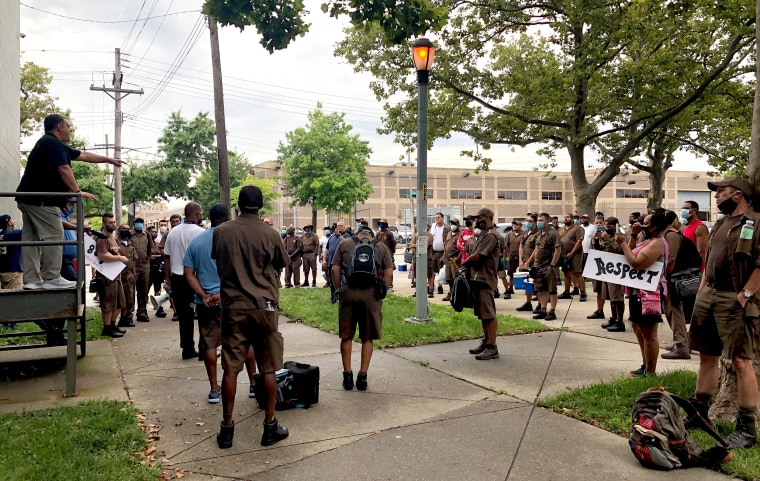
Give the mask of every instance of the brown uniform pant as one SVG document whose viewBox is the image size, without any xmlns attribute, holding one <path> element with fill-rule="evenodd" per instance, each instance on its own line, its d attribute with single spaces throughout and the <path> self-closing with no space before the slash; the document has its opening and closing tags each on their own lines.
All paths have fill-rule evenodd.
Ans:
<svg viewBox="0 0 760 481">
<path fill-rule="evenodd" d="M 135 290 L 137 302 L 137 316 L 147 316 L 147 307 L 148 295 L 150 287 L 150 266 L 148 265 L 142 267 L 138 267 L 135 280 Z"/>
<path fill-rule="evenodd" d="M 317 273 L 317 257 L 316 253 L 305 253 L 303 256 L 303 263 L 304 281 L 308 282 L 309 277 L 309 273 L 312 272 L 313 279 L 316 279 Z"/>
<path fill-rule="evenodd" d="M 300 256 L 298 259 L 290 262 L 285 268 L 285 286 L 288 287 L 296 286 L 300 286 L 300 273 L 301 261 Z M 290 281 L 292 276 L 292 282 Z"/>
<path fill-rule="evenodd" d="M 134 311 L 135 289 L 135 278 L 131 276 L 122 276 L 121 279 L 122 290 L 123 290 L 125 300 L 125 304 L 121 311 L 122 316 L 127 315 L 132 315 Z"/>
</svg>

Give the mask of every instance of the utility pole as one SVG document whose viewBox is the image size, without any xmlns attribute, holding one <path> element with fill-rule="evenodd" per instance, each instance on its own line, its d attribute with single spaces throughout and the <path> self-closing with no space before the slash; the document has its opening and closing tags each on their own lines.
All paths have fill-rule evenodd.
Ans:
<svg viewBox="0 0 760 481">
<path fill-rule="evenodd" d="M 123 115 L 121 109 L 121 99 L 130 94 L 143 94 L 143 89 L 138 90 L 122 89 L 122 77 L 120 57 L 120 48 L 115 48 L 115 67 L 113 81 L 113 88 L 99 87 L 91 85 L 90 90 L 104 92 L 115 100 L 115 112 L 114 123 L 115 127 L 114 138 L 114 158 L 120 160 L 121 158 L 121 128 L 123 121 Z M 122 191 L 121 168 L 113 166 L 115 218 L 118 226 L 122 224 Z"/>
<path fill-rule="evenodd" d="M 223 84 L 219 46 L 218 28 L 215 20 L 212 16 L 207 16 L 210 33 L 214 95 L 215 119 L 217 142 L 218 170 L 218 179 L 220 191 L 220 202 L 224 205 L 231 206 L 230 191 L 230 184 L 228 162 L 228 156 L 226 136 L 226 124 L 224 107 Z"/>
</svg>

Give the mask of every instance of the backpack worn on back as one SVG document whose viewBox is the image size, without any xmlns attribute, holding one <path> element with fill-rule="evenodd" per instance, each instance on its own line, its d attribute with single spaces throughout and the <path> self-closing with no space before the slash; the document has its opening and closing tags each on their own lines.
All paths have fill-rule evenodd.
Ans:
<svg viewBox="0 0 760 481">
<path fill-rule="evenodd" d="M 355 244 L 349 257 L 348 268 L 346 273 L 346 277 L 349 287 L 353 288 L 364 289 L 370 288 L 376 286 L 378 277 L 377 260 L 374 246 L 369 241 L 365 242 L 361 241 L 356 235 L 351 237 Z"/>
<path fill-rule="evenodd" d="M 650 469 L 669 470 L 676 468 L 717 466 L 731 460 L 731 453 L 726 443 L 699 414 L 692 404 L 687 400 L 671 394 L 660 387 L 651 389 L 640 394 L 634 402 L 632 420 L 633 425 L 629 439 L 630 449 L 642 465 Z M 702 420 L 702 428 L 716 439 L 720 444 L 706 450 L 699 448 L 688 436 L 679 409 L 680 405 L 692 419 Z"/>
</svg>

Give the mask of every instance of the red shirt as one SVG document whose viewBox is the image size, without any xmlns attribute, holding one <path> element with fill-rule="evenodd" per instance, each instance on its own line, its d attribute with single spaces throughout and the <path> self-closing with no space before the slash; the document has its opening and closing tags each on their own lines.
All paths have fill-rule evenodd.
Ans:
<svg viewBox="0 0 760 481">
<path fill-rule="evenodd" d="M 683 235 L 689 239 L 697 246 L 696 230 L 701 226 L 705 224 L 697 218 L 695 221 L 687 226 L 686 227 L 683 232 Z M 701 272 L 704 272 L 705 266 L 705 260 L 703 259 L 701 268 Z"/>
</svg>

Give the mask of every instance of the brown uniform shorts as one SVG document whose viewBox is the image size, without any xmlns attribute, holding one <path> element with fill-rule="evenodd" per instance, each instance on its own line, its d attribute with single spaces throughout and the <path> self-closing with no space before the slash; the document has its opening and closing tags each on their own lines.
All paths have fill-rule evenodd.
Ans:
<svg viewBox="0 0 760 481">
<path fill-rule="evenodd" d="M 722 354 L 728 358 L 741 357 L 748 359 L 754 359 L 754 340 L 758 330 L 758 318 L 754 317 L 749 318 L 744 316 L 744 310 L 738 300 L 736 292 L 730 291 L 719 291 L 705 286 L 697 294 L 689 332 L 689 342 L 690 348 L 707 355 L 718 356 Z"/>
<path fill-rule="evenodd" d="M 343 283 L 340 288 L 339 313 L 339 338 L 344 339 L 353 339 L 358 325 L 359 339 L 363 341 L 381 339 L 382 315 L 382 301 L 375 299 L 375 289 L 351 289 Z"/>
<path fill-rule="evenodd" d="M 488 284 L 475 281 L 470 281 L 470 285 L 474 304 L 474 314 L 481 320 L 496 320 L 496 312 L 493 291 Z"/>
<path fill-rule="evenodd" d="M 603 282 L 602 292 L 603 292 L 605 299 L 606 299 L 612 302 L 624 302 L 624 297 L 623 292 L 621 286 L 613 283 Z"/>
<path fill-rule="evenodd" d="M 446 270 L 445 269 L 446 281 L 449 282 L 453 282 L 457 270 L 453 265 L 451 261 L 451 259 L 447 259 L 445 264 Z"/>
<path fill-rule="evenodd" d="M 509 259 L 509 263 L 507 273 L 508 273 L 511 278 L 517 270 L 519 266 L 519 260 L 518 256 L 510 256 Z"/>
<path fill-rule="evenodd" d="M 444 251 L 433 251 L 432 259 L 434 264 L 433 266 L 435 270 L 436 274 L 438 273 L 443 265 L 445 260 L 444 257 Z"/>
<path fill-rule="evenodd" d="M 565 267 L 570 268 L 568 269 L 563 268 L 563 272 L 570 272 L 574 274 L 581 274 L 583 271 L 583 256 L 579 253 L 575 253 L 572 258 L 566 259 Z"/>
<path fill-rule="evenodd" d="M 215 349 L 221 345 L 221 307 L 210 308 L 202 304 L 195 303 L 199 326 L 199 332 L 204 342 L 206 349 Z"/>
<path fill-rule="evenodd" d="M 535 292 L 547 292 L 550 294 L 556 294 L 557 292 L 556 276 L 553 268 L 549 267 L 547 268 L 538 268 L 539 270 L 538 276 L 534 280 L 534 286 Z"/>
<path fill-rule="evenodd" d="M 261 374 L 273 373 L 283 367 L 284 340 L 278 329 L 279 310 L 270 311 L 259 309 L 223 309 L 221 326 L 222 334 L 222 366 L 225 371 L 240 372 L 243 368 L 249 348 L 253 347 L 258 369 Z"/>
<path fill-rule="evenodd" d="M 108 312 L 122 309 L 126 307 L 126 302 L 121 281 L 118 277 L 115 280 L 111 281 L 106 278 L 97 278 L 101 284 L 99 295 L 100 297 L 100 309 L 104 312 Z"/>
</svg>

